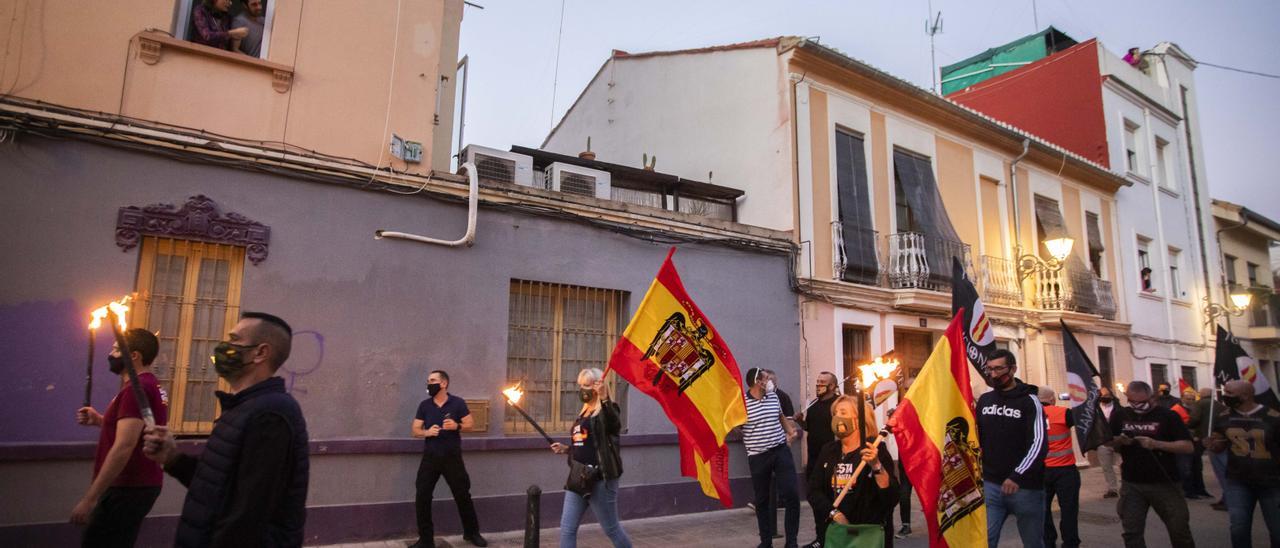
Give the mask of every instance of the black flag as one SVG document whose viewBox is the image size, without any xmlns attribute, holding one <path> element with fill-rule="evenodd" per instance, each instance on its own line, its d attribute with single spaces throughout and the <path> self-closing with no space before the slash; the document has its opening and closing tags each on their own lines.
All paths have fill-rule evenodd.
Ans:
<svg viewBox="0 0 1280 548">
<path fill-rule="evenodd" d="M 963 308 L 963 318 L 965 349 L 969 362 L 984 376 L 988 355 L 995 350 L 995 340 L 994 327 L 986 316 L 984 307 L 974 286 L 967 276 L 958 258 L 953 257 L 952 298 L 952 317 Z"/>
<path fill-rule="evenodd" d="M 1280 409 L 1280 401 L 1272 390 L 1266 376 L 1259 368 L 1256 361 L 1250 357 L 1240 345 L 1238 339 L 1218 324 L 1215 355 L 1214 374 L 1215 384 L 1220 387 L 1229 381 L 1242 379 L 1251 383 L 1255 390 L 1255 401 L 1273 409 Z"/>
<path fill-rule="evenodd" d="M 1113 435 L 1100 407 L 1099 401 L 1100 389 L 1099 384 L 1094 382 L 1094 377 L 1101 377 L 1093 364 L 1065 323 L 1059 320 L 1063 332 L 1064 350 L 1069 390 L 1076 431 L 1082 453 L 1092 450 L 1112 439 Z"/>
</svg>

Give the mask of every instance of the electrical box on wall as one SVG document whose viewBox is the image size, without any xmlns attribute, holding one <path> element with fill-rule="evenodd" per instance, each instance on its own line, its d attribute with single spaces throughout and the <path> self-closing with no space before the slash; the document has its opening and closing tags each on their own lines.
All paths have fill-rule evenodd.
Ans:
<svg viewBox="0 0 1280 548">
<path fill-rule="evenodd" d="M 397 135 L 393 134 L 390 146 L 390 152 L 393 157 L 400 159 L 408 163 L 419 163 L 422 161 L 423 147 L 420 142 L 410 141 L 404 139 Z"/>
</svg>

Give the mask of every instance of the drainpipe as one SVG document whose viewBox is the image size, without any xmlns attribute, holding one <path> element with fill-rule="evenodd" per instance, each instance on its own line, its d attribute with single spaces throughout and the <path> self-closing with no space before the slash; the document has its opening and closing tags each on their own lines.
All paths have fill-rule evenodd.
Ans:
<svg viewBox="0 0 1280 548">
<path fill-rule="evenodd" d="M 375 231 L 375 239 L 391 238 L 407 240 L 450 247 L 470 247 L 474 245 L 476 237 L 476 226 L 478 203 L 478 176 L 476 166 L 471 162 L 467 162 L 460 167 L 466 171 L 469 181 L 468 211 L 466 232 L 461 239 L 451 241 L 436 239 L 409 233 L 381 230 Z"/>
<path fill-rule="evenodd" d="M 1029 152 L 1030 139 L 1024 138 L 1022 145 L 1022 152 L 1011 162 L 1010 173 L 1010 180 L 1013 196 L 1013 208 L 1015 240 L 1015 254 L 1020 253 L 1021 245 L 1019 205 L 1016 169 L 1018 165 Z M 1014 257 L 1015 264 L 1019 257 Z"/>
</svg>

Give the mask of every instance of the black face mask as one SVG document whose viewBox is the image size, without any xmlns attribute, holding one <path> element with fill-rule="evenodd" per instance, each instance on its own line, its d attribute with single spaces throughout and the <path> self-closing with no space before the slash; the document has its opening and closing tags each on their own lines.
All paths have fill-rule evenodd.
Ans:
<svg viewBox="0 0 1280 548">
<path fill-rule="evenodd" d="M 123 356 L 117 356 L 110 354 L 108 354 L 107 359 L 110 371 L 114 374 L 119 374 L 126 369 L 127 363 Z"/>
<path fill-rule="evenodd" d="M 433 397 L 437 395 L 440 391 L 442 389 L 442 385 L 439 383 L 428 383 L 427 388 L 427 392 L 429 396 Z"/>
<path fill-rule="evenodd" d="M 1221 401 L 1230 408 L 1234 409 L 1239 406 L 1243 402 L 1238 396 L 1224 395 L 1221 397 Z"/>
<path fill-rule="evenodd" d="M 1161 396 L 1169 396 L 1170 394 L 1170 390 L 1168 389 L 1162 389 L 1158 391 Z"/>
<path fill-rule="evenodd" d="M 216 346 L 212 355 L 212 359 L 217 375 L 225 379 L 232 379 L 240 376 L 247 365 L 244 354 L 244 349 L 252 348 L 256 345 L 240 345 L 224 341 Z"/>
<path fill-rule="evenodd" d="M 1113 402 L 1114 398 L 1110 396 L 1101 396 L 1099 399 L 1100 402 L 1105 404 L 1109 404 Z"/>
<path fill-rule="evenodd" d="M 579 393 L 580 400 L 584 403 L 589 403 L 593 401 L 596 397 L 596 392 L 594 389 L 584 388 L 580 388 Z"/>
<path fill-rule="evenodd" d="M 1012 379 L 1012 371 L 1010 370 L 998 377 L 988 376 L 984 376 L 984 380 L 988 386 L 994 389 L 999 390 L 1003 389 Z"/>
</svg>

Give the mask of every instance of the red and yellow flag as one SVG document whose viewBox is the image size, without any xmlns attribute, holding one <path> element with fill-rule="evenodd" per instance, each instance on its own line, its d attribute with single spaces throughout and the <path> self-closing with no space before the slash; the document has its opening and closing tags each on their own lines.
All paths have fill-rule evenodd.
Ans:
<svg viewBox="0 0 1280 548">
<path fill-rule="evenodd" d="M 969 377 L 970 371 L 965 354 L 963 314 L 963 309 L 957 313 L 893 415 L 892 426 L 906 474 L 917 491 L 928 526 L 930 546 L 955 547 L 981 546 L 986 544 L 986 516 L 974 402 Z"/>
<path fill-rule="evenodd" d="M 746 422 L 746 411 L 738 366 L 723 339 L 687 294 L 671 260 L 676 248 L 672 248 L 613 352 L 608 367 L 644 393 L 657 400 L 678 431 L 681 449 L 683 475 L 698 479 L 705 494 L 718 499 L 727 507 L 733 505 L 728 487 L 727 465 L 728 457 L 724 442 L 727 432 Z"/>
</svg>

